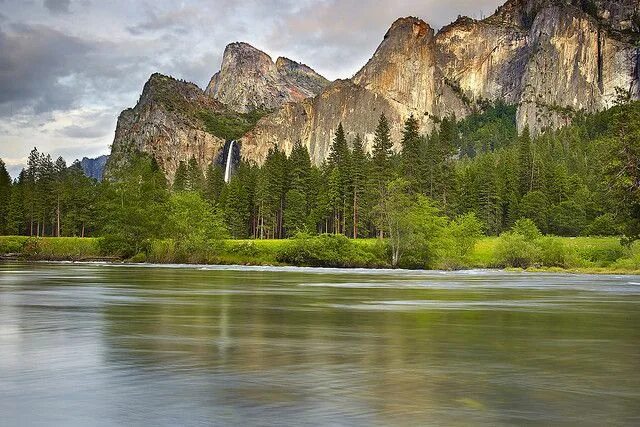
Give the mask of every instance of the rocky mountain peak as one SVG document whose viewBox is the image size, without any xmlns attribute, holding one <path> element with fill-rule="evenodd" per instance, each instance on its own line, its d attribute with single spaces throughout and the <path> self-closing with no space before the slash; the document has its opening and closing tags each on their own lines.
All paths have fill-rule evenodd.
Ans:
<svg viewBox="0 0 640 427">
<path fill-rule="evenodd" d="M 275 64 L 268 54 L 246 43 L 236 42 L 228 45 L 224 52 L 221 70 L 213 76 L 205 92 L 209 96 L 220 101 L 236 112 L 244 113 L 258 109 L 273 110 L 288 102 L 297 102 L 317 94 L 330 82 L 309 67 L 286 58 L 278 58 Z"/>
</svg>

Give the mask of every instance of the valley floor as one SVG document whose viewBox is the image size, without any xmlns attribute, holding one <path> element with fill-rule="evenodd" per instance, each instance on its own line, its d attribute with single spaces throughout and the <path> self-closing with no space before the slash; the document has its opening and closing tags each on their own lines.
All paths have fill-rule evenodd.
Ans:
<svg viewBox="0 0 640 427">
<path fill-rule="evenodd" d="M 178 254 L 172 241 L 155 241 L 146 255 L 139 255 L 126 259 L 101 251 L 99 238 L 48 237 L 32 238 L 21 236 L 0 236 L 0 259 L 21 259 L 31 261 L 88 261 L 170 263 L 261 265 L 280 265 L 330 267 L 390 268 L 387 258 L 386 247 L 379 239 L 368 239 L 348 240 L 354 256 L 324 248 L 321 253 L 310 251 L 295 240 L 227 240 L 219 242 L 206 253 L 192 252 L 186 256 Z M 633 246 L 625 248 L 616 237 L 559 237 L 554 239 L 559 242 L 562 252 L 553 263 L 542 259 L 533 261 L 525 270 L 530 271 L 557 271 L 600 274 L 640 274 L 640 256 Z M 477 243 L 469 256 L 455 266 L 444 263 L 433 265 L 433 269 L 487 269 L 496 268 L 519 269 L 517 265 L 510 265 L 499 261 L 495 250 L 499 244 L 499 237 L 485 237 Z"/>
</svg>

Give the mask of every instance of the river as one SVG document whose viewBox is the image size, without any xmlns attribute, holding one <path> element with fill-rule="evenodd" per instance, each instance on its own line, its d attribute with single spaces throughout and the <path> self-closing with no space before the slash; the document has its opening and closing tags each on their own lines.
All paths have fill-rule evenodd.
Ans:
<svg viewBox="0 0 640 427">
<path fill-rule="evenodd" d="M 640 276 L 600 276 L 482 271 L 460 272 L 425 272 L 239 267 L 131 266 L 98 264 L 0 263 L 0 426 L 58 425 L 79 426 L 150 425 L 294 425 L 640 425 Z"/>
</svg>

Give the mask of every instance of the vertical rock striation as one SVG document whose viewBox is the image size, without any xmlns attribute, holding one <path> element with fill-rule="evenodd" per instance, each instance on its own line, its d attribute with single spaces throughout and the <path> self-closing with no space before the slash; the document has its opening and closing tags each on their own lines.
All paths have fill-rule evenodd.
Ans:
<svg viewBox="0 0 640 427">
<path fill-rule="evenodd" d="M 286 58 L 280 58 L 274 63 L 270 56 L 248 44 L 239 42 L 229 44 L 224 52 L 221 70 L 213 76 L 204 93 L 218 100 L 237 112 L 246 113 L 256 109 L 271 110 L 278 108 L 288 102 L 297 102 L 318 94 L 329 82 L 309 67 Z"/>
<path fill-rule="evenodd" d="M 638 49 L 640 15 L 639 0 L 510 0 L 484 21 L 461 17 L 437 33 L 420 19 L 409 17 L 395 21 L 371 59 L 350 81 L 335 82 L 316 97 L 294 106 L 286 106 L 261 120 L 255 129 L 243 137 L 244 157 L 261 163 L 270 146 L 277 145 L 287 152 L 298 138 L 309 147 L 315 164 L 324 161 L 331 145 L 332 131 L 342 121 L 348 131 L 364 135 L 369 147 L 377 118 L 384 111 L 393 124 L 392 137 L 398 142 L 402 122 L 412 113 L 418 118 L 423 131 L 429 131 L 439 118 L 452 115 L 463 118 L 485 101 L 502 101 L 518 105 L 517 120 L 519 131 L 527 127 L 535 134 L 547 128 L 566 125 L 577 112 L 595 112 L 612 106 L 621 93 L 637 99 L 640 95 L 640 53 Z M 362 106 L 359 102 L 369 102 L 370 106 Z"/>
</svg>

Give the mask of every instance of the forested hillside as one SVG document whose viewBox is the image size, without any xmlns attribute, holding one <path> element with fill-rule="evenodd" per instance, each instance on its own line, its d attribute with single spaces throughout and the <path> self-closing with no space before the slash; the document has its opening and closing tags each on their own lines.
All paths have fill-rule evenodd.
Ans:
<svg viewBox="0 0 640 427">
<path fill-rule="evenodd" d="M 394 154 L 387 118 L 380 116 L 372 154 L 364 151 L 360 137 L 347 141 L 342 125 L 337 128 L 329 159 L 320 167 L 313 166 L 306 148 L 298 143 L 288 157 L 279 150 L 271 150 L 263 166 L 241 163 L 229 183 L 225 185 L 222 168 L 214 164 L 202 171 L 195 160 L 179 165 L 174 182 L 169 184 L 154 160 L 142 154 L 101 184 L 84 176 L 79 162 L 68 167 L 62 157 L 56 160 L 33 149 L 25 168 L 13 182 L 0 161 L 0 233 L 7 235 L 52 236 L 104 236 L 116 248 L 125 248 L 130 255 L 143 251 L 147 240 L 171 237 L 201 243 L 228 235 L 233 238 L 287 238 L 302 232 L 308 234 L 341 234 L 353 238 L 377 237 L 402 238 L 403 227 L 397 214 L 409 216 L 416 206 L 422 206 L 424 215 L 413 218 L 416 223 L 430 215 L 451 220 L 472 218 L 487 235 L 497 235 L 511 228 L 519 219 L 528 218 L 544 233 L 565 236 L 592 235 L 624 235 L 633 240 L 638 234 L 640 213 L 640 103 L 628 103 L 598 114 L 576 118 L 573 125 L 532 139 L 526 130 L 518 136 L 515 123 L 515 107 L 502 104 L 486 105 L 483 110 L 459 122 L 452 117 L 441 120 L 439 130 L 428 136 L 418 134 L 417 121 L 412 117 L 405 122 L 400 154 Z"/>
</svg>

